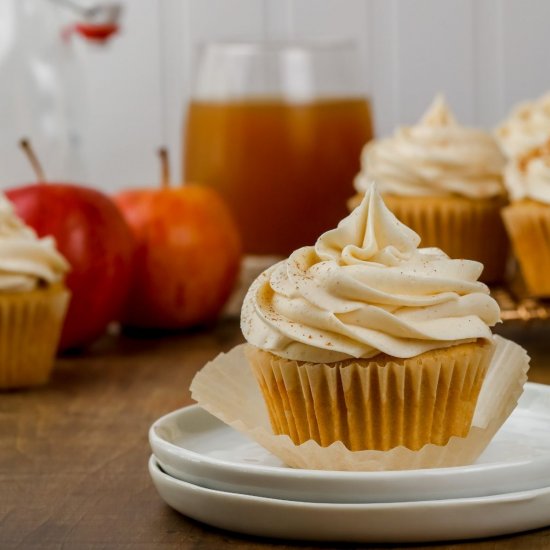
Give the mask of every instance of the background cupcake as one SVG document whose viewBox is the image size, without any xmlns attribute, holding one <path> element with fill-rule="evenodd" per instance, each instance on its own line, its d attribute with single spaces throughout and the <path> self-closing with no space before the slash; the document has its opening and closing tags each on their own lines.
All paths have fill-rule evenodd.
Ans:
<svg viewBox="0 0 550 550">
<path fill-rule="evenodd" d="M 62 282 L 69 265 L 56 249 L 53 238 L 40 238 L 16 216 L 8 200 L 0 194 L 0 389 L 23 387 L 45 383 L 49 378 L 69 298 L 69 294 Z"/>
<path fill-rule="evenodd" d="M 531 295 L 546 297 L 550 295 L 550 207 L 550 92 L 537 99 L 521 103 L 513 109 L 510 115 L 495 131 L 495 135 L 507 159 L 505 171 L 505 183 L 513 203 L 503 211 L 503 218 L 519 264 L 527 290 Z"/>
<path fill-rule="evenodd" d="M 481 279 L 487 282 L 498 282 L 504 278 L 508 252 L 508 242 L 499 212 L 506 203 L 506 193 L 502 177 L 505 161 L 494 138 L 483 131 L 458 125 L 442 97 L 438 95 L 417 126 L 399 128 L 391 138 L 374 141 L 366 145 L 362 155 L 362 170 L 354 183 L 359 194 L 351 205 L 356 205 L 371 180 L 376 181 L 387 205 L 399 219 L 420 235 L 423 246 L 440 248 L 452 257 L 472 259 L 483 263 L 485 267 Z"/>
<path fill-rule="evenodd" d="M 496 138 L 502 150 L 508 159 L 514 159 L 545 143 L 550 137 L 550 93 L 535 100 L 524 102 L 515 107 L 509 116 L 495 131 Z"/>
<path fill-rule="evenodd" d="M 503 216 L 527 289 L 531 295 L 549 297 L 550 293 L 550 138 L 544 144 L 509 160 L 505 173 L 505 180 L 513 203 L 503 210 Z"/>
<path fill-rule="evenodd" d="M 492 352 L 492 335 L 489 327 L 499 321 L 499 309 L 485 285 L 477 281 L 482 269 L 481 263 L 465 260 L 452 260 L 439 249 L 419 249 L 420 236 L 397 220 L 384 204 L 374 186 L 369 186 L 362 202 L 337 228 L 322 235 L 315 245 L 297 250 L 287 259 L 264 272 L 250 288 L 243 306 L 241 325 L 243 333 L 249 344 L 247 356 L 261 388 L 275 434 L 288 434 L 297 445 L 312 438 L 324 447 L 341 440 L 350 450 L 376 449 L 385 450 L 401 445 L 416 450 L 428 443 L 445 445 L 452 435 L 465 436 L 469 431 L 472 415 Z"/>
</svg>

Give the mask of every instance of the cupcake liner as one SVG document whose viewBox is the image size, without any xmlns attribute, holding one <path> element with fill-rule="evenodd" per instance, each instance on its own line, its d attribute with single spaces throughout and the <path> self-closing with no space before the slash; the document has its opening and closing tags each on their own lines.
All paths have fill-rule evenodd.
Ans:
<svg viewBox="0 0 550 550">
<path fill-rule="evenodd" d="M 529 294 L 535 296 L 550 297 L 550 206 L 539 204 L 530 201 L 526 201 L 508 206 L 503 210 L 502 215 Z"/>
<path fill-rule="evenodd" d="M 0 389 L 8 389 L 41 385 L 48 381 L 51 372 L 65 314 L 69 300 L 69 292 L 63 288 L 53 288 L 45 290 L 0 295 Z"/>
<path fill-rule="evenodd" d="M 351 450 L 377 449 L 386 450 L 401 445 L 416 450 L 428 442 L 444 446 L 452 435 L 464 436 L 468 433 L 477 400 L 493 350 L 492 346 L 486 344 L 468 343 L 442 350 L 435 350 L 410 359 L 386 361 L 349 361 L 329 365 L 304 363 L 283 359 L 251 346 L 246 347 L 246 355 L 255 373 L 266 402 L 273 433 L 289 435 L 296 445 L 312 439 L 324 447 L 338 440 Z"/>
<path fill-rule="evenodd" d="M 297 446 L 288 435 L 273 435 L 267 409 L 258 384 L 245 356 L 246 343 L 236 347 L 226 354 L 221 354 L 196 374 L 191 385 L 192 396 L 200 406 L 233 428 L 244 433 L 292 467 L 312 469 L 367 471 L 411 469 L 465 465 L 474 462 L 515 407 L 523 389 L 529 364 L 527 353 L 519 345 L 495 335 L 494 340 L 495 348 L 479 395 L 470 430 L 465 437 L 451 437 L 446 445 L 427 444 L 417 451 L 400 446 L 387 451 L 374 450 L 356 451 L 349 450 L 340 440 L 324 448 L 312 439 Z"/>
<path fill-rule="evenodd" d="M 385 194 L 383 197 L 386 204 L 399 220 L 421 236 L 421 247 L 438 247 L 452 258 L 475 260 L 485 264 L 480 280 L 489 283 L 497 283 L 505 279 L 509 255 L 509 243 L 501 217 L 501 210 L 507 204 L 504 198 L 474 199 L 454 196 L 444 197 L 410 197 Z M 359 204 L 362 195 L 356 195 L 347 203 L 351 210 Z"/>
<path fill-rule="evenodd" d="M 392 195 L 384 195 L 386 204 L 400 220 L 420 235 L 422 247 L 439 247 L 452 258 L 476 260 L 485 265 L 480 280 L 490 283 L 499 282 L 505 278 L 509 249 L 508 239 L 501 217 L 501 210 L 506 204 L 505 199 L 470 199 L 462 197 L 400 197 Z"/>
</svg>

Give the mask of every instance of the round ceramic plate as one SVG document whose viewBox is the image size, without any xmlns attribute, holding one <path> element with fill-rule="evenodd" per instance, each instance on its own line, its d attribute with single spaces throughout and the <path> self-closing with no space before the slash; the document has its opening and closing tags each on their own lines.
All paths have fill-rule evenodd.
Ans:
<svg viewBox="0 0 550 550">
<path fill-rule="evenodd" d="M 172 508 L 194 519 L 219 528 L 257 536 L 322 541 L 395 543 L 466 539 L 503 535 L 550 525 L 550 487 L 527 491 L 482 497 L 428 501 L 350 504 L 318 503 L 282 500 L 213 490 L 176 479 L 163 472 L 152 455 L 149 464 L 150 474 L 161 497 Z"/>
<path fill-rule="evenodd" d="M 175 478 L 208 488 L 222 491 L 305 502 L 362 503 L 413 501 L 483 496 L 514 492 L 550 486 L 550 386 L 528 383 L 517 407 L 477 462 L 471 466 L 418 470 L 373 472 L 346 472 L 291 469 L 259 445 L 220 421 L 196 405 L 181 409 L 159 419 L 151 427 L 149 436 L 152 449 L 162 469 Z"/>
</svg>

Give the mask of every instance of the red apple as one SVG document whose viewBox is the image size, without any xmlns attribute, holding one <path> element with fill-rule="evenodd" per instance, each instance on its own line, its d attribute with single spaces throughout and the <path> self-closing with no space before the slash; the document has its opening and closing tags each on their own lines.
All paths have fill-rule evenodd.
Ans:
<svg viewBox="0 0 550 550">
<path fill-rule="evenodd" d="M 43 177 L 39 177 L 40 182 L 8 190 L 6 194 L 13 203 L 17 214 L 41 236 L 52 235 L 56 240 L 58 249 L 72 266 L 65 282 L 71 291 L 71 299 L 60 342 L 60 349 L 80 348 L 90 343 L 103 333 L 110 322 L 119 318 L 130 284 L 135 243 L 128 225 L 111 199 L 99 191 L 67 183 L 45 183 Z"/>
<path fill-rule="evenodd" d="M 177 188 L 169 188 L 167 153 L 162 149 L 163 171 L 163 187 L 159 189 L 131 190 L 120 193 L 115 200 L 133 231 L 137 244 L 137 249 L 134 275 L 123 324 L 136 327 L 170 329 L 184 328 L 209 322 L 216 318 L 230 295 L 238 273 L 241 253 L 241 244 L 237 228 L 227 207 L 217 193 L 206 187 L 198 185 L 187 185 Z"/>
</svg>

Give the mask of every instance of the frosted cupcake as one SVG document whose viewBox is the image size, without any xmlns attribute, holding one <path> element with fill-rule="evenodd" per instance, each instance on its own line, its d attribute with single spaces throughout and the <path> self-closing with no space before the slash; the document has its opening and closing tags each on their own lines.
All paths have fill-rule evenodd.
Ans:
<svg viewBox="0 0 550 550">
<path fill-rule="evenodd" d="M 499 321 L 499 309 L 485 285 L 477 280 L 483 267 L 476 261 L 451 259 L 439 249 L 418 248 L 421 237 L 396 219 L 385 205 L 375 187 L 371 184 L 359 206 L 333 230 L 322 235 L 315 245 L 298 249 L 288 258 L 264 272 L 251 286 L 243 305 L 241 327 L 248 344 L 247 356 L 264 396 L 274 434 L 288 434 L 296 445 L 312 439 L 324 447 L 341 440 L 349 450 L 386 450 L 401 445 L 416 451 L 428 443 L 444 446 L 452 435 L 463 437 L 468 433 L 479 393 L 492 355 L 493 343 L 490 327 Z"/>
<path fill-rule="evenodd" d="M 56 249 L 54 240 L 50 237 L 40 238 L 15 215 L 11 203 L 0 193 L 0 389 L 14 388 L 38 385 L 46 382 L 50 375 L 69 298 L 69 294 L 63 283 L 63 278 L 69 267 L 68 263 Z"/>
<path fill-rule="evenodd" d="M 546 143 L 527 152 L 509 161 L 505 173 L 505 179 L 513 203 L 503 210 L 503 216 L 527 289 L 531 295 L 546 297 L 550 296 L 550 138 Z"/>
<path fill-rule="evenodd" d="M 442 97 L 438 96 L 417 126 L 399 128 L 391 138 L 374 141 L 366 145 L 362 155 L 362 171 L 354 181 L 358 194 L 351 206 L 356 205 L 371 180 L 376 181 L 387 205 L 399 219 L 419 234 L 425 247 L 439 247 L 452 257 L 472 259 L 483 263 L 485 267 L 482 277 L 485 282 L 498 282 L 504 278 L 508 253 L 508 242 L 499 211 L 506 203 L 506 193 L 502 177 L 505 161 L 494 138 L 484 131 L 459 126 Z"/>
</svg>

